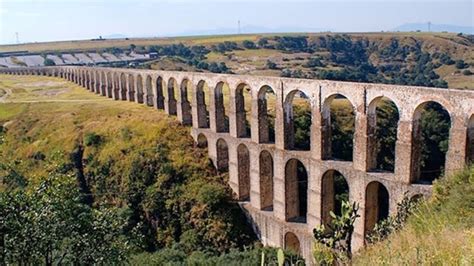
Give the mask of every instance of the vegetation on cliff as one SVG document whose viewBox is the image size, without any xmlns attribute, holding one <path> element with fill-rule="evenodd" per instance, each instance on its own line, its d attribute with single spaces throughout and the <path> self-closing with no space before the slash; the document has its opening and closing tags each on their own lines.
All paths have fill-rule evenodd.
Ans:
<svg viewBox="0 0 474 266">
<path fill-rule="evenodd" d="M 92 253 L 87 261 L 113 263 L 117 260 L 126 259 L 131 252 L 151 252 L 165 248 L 173 248 L 186 255 L 198 251 L 210 256 L 226 253 L 234 249 L 253 246 L 255 238 L 239 207 L 231 201 L 231 192 L 227 185 L 227 175 L 216 173 L 207 158 L 207 151 L 194 146 L 188 130 L 162 112 L 132 103 L 112 101 L 93 94 L 76 85 L 55 78 L 2 76 L 0 86 L 8 92 L 8 103 L 0 104 L 1 140 L 0 149 L 2 198 L 1 205 L 2 217 L 13 217 L 6 226 L 11 229 L 14 224 L 18 230 L 2 231 L 2 239 L 11 245 L 3 245 L 3 254 L 9 253 L 14 255 L 3 257 L 5 263 L 22 262 L 35 263 L 52 259 L 56 262 L 74 262 L 83 258 L 70 251 L 78 242 L 98 241 L 102 238 L 110 239 L 97 248 L 110 244 L 111 253 L 96 256 Z M 21 248 L 20 243 L 38 246 L 29 253 L 16 253 L 14 247 Z M 29 230 L 34 230 L 43 238 L 30 238 Z M 53 238 L 48 229 L 62 231 Z M 18 209 L 20 212 L 8 212 L 9 208 Z M 97 231 L 91 230 L 91 226 L 98 226 Z M 67 223 L 61 225 L 62 216 Z M 28 228 L 29 223 L 38 226 Z M 42 195 L 45 190 L 53 192 Z"/>
</svg>

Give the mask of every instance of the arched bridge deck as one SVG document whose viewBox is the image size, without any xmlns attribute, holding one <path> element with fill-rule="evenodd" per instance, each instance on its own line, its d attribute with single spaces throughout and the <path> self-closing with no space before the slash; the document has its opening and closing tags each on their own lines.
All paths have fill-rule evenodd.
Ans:
<svg viewBox="0 0 474 266">
<path fill-rule="evenodd" d="M 468 160 L 474 160 L 474 92 L 461 90 L 315 80 L 199 73 L 72 66 L 35 68 L 1 69 L 0 73 L 13 74 L 29 74 L 61 77 L 77 83 L 91 91 L 116 100 L 134 101 L 166 112 L 177 117 L 183 124 L 191 126 L 191 133 L 197 144 L 207 146 L 210 158 L 218 169 L 229 171 L 229 181 L 237 199 L 241 200 L 249 218 L 264 244 L 298 249 L 306 259 L 311 258 L 312 229 L 326 219 L 326 213 L 335 205 L 330 195 L 335 193 L 327 181 L 334 178 L 334 173 L 342 174 L 347 182 L 350 200 L 360 203 L 360 218 L 356 221 L 353 242 L 354 250 L 364 245 L 364 234 L 372 227 L 381 208 L 381 195 L 386 195 L 388 213 L 394 213 L 405 192 L 412 196 L 429 194 L 432 186 L 419 183 L 419 161 L 417 125 L 420 107 L 429 102 L 439 103 L 448 111 L 451 122 L 449 144 L 444 168 L 447 173 L 462 169 Z M 394 172 L 373 171 L 374 156 L 373 151 L 375 104 L 383 97 L 390 99 L 398 109 L 399 117 L 396 136 Z M 351 161 L 332 160 L 328 146 L 329 102 L 336 97 L 344 96 L 352 105 L 355 115 L 355 128 Z M 302 93 L 311 106 L 310 150 L 297 150 L 294 146 L 292 100 L 296 93 Z M 270 138 L 266 95 L 271 91 L 274 95 L 274 138 Z M 223 100 L 223 87 L 230 89 L 227 102 Z M 306 181 L 299 180 L 301 168 L 305 171 Z M 244 89 L 250 94 L 250 100 L 246 102 L 243 96 Z M 305 202 L 300 201 L 304 193 Z M 300 182 L 305 182 L 302 190 Z"/>
</svg>

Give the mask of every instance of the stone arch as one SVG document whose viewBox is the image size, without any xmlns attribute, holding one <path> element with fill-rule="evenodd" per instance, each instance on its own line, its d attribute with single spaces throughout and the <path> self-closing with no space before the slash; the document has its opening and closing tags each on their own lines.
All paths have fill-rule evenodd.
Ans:
<svg viewBox="0 0 474 266">
<path fill-rule="evenodd" d="M 419 104 L 414 112 L 412 123 L 412 134 L 411 167 L 411 183 L 431 184 L 435 178 L 436 179 L 443 174 L 446 161 L 446 154 L 449 147 L 449 139 L 451 124 L 451 118 L 446 108 L 437 102 L 429 101 Z"/>
<path fill-rule="evenodd" d="M 322 177 L 321 182 L 321 217 L 322 223 L 326 226 L 331 223 L 332 218 L 330 215 L 331 211 L 337 215 L 341 215 L 341 211 L 342 201 L 349 201 L 349 186 L 344 176 L 340 172 L 331 169 L 325 172 Z"/>
<path fill-rule="evenodd" d="M 153 102 L 154 97 L 152 85 L 152 79 L 150 75 L 148 75 L 147 74 L 145 83 L 146 99 L 146 105 L 148 106 L 152 106 L 154 105 Z"/>
<path fill-rule="evenodd" d="M 310 150 L 311 142 L 311 105 L 307 96 L 301 90 L 292 90 L 287 96 L 284 105 L 284 131 L 285 149 L 290 150 Z"/>
<path fill-rule="evenodd" d="M 143 81 L 142 75 L 138 74 L 137 76 L 136 83 L 136 101 L 139 103 L 143 103 L 144 101 Z"/>
<path fill-rule="evenodd" d="M 306 223 L 307 207 L 307 199 L 308 179 L 308 175 L 305 167 L 302 162 L 297 159 L 291 159 L 286 163 L 285 170 L 285 211 L 286 221 L 299 222 Z"/>
<path fill-rule="evenodd" d="M 185 125 L 191 125 L 192 123 L 191 103 L 190 102 L 188 96 L 189 91 L 192 86 L 192 85 L 189 79 L 183 79 L 181 83 L 180 90 L 180 103 L 182 119 L 182 123 Z"/>
<path fill-rule="evenodd" d="M 132 74 L 128 74 L 128 88 L 127 92 L 128 96 L 128 100 L 134 102 L 135 100 L 135 87 L 134 76 Z"/>
<path fill-rule="evenodd" d="M 367 109 L 367 135 L 368 139 L 367 144 L 367 170 L 372 171 L 386 171 L 393 172 L 395 168 L 395 153 L 398 125 L 400 116 L 397 105 L 389 98 L 381 96 L 372 100 Z"/>
<path fill-rule="evenodd" d="M 216 143 L 217 157 L 216 162 L 217 170 L 223 172 L 227 172 L 229 167 L 229 152 L 227 143 L 224 139 L 220 138 L 219 138 Z"/>
<path fill-rule="evenodd" d="M 242 143 L 237 147 L 238 169 L 239 196 L 239 200 L 246 201 L 250 201 L 250 154 L 248 149 L 246 145 Z"/>
<path fill-rule="evenodd" d="M 165 105 L 164 103 L 165 101 L 163 87 L 164 89 L 164 84 L 163 79 L 160 75 L 156 80 L 156 89 L 155 94 L 156 108 L 159 109 L 163 110 L 165 109 Z"/>
<path fill-rule="evenodd" d="M 202 133 L 200 133 L 197 138 L 197 147 L 202 148 L 207 148 L 208 146 L 208 141 L 206 136 Z"/>
<path fill-rule="evenodd" d="M 198 124 L 198 128 L 209 128 L 209 113 L 207 108 L 208 102 L 208 96 L 207 98 L 205 93 L 209 91 L 206 83 L 204 80 L 200 80 L 196 88 L 196 104 L 197 112 Z"/>
<path fill-rule="evenodd" d="M 167 93 L 167 98 L 168 114 L 171 115 L 177 115 L 177 106 L 176 95 L 175 91 L 177 90 L 178 84 L 175 78 L 171 78 L 168 80 Z"/>
<path fill-rule="evenodd" d="M 250 124 L 251 104 L 252 101 L 251 96 L 251 89 L 246 83 L 242 83 L 237 86 L 236 90 L 235 99 L 235 118 L 236 123 L 237 137 L 242 138 L 247 138 L 251 137 L 251 128 Z"/>
<path fill-rule="evenodd" d="M 374 228 L 376 224 L 383 220 L 387 219 L 389 215 L 389 195 L 388 191 L 385 186 L 381 183 L 377 181 L 373 181 L 367 185 L 365 199 L 365 211 L 364 234 L 366 237 Z"/>
<path fill-rule="evenodd" d="M 106 92 L 107 97 L 112 98 L 113 84 L 112 85 L 113 81 L 111 72 L 107 72 L 106 74 L 107 84 L 106 82 L 107 86 L 107 94 Z"/>
<path fill-rule="evenodd" d="M 120 94 L 121 100 L 127 100 L 127 82 L 125 73 L 121 73 L 120 76 Z"/>
<path fill-rule="evenodd" d="M 230 89 L 227 83 L 220 81 L 216 86 L 214 91 L 215 119 L 216 128 L 216 132 L 229 132 L 229 119 L 228 115 L 230 111 L 228 107 L 229 105 Z"/>
<path fill-rule="evenodd" d="M 466 151 L 466 160 L 467 164 L 472 163 L 474 163 L 474 113 L 470 118 L 468 122 L 467 132 Z"/>
<path fill-rule="evenodd" d="M 333 94 L 326 98 L 322 106 L 321 116 L 322 138 L 322 156 L 324 160 L 335 160 L 352 161 L 353 157 L 355 126 L 356 114 L 354 106 L 347 97 L 341 94 Z"/>
<path fill-rule="evenodd" d="M 259 143 L 275 143 L 275 113 L 276 99 L 276 95 L 273 89 L 269 86 L 266 85 L 261 87 L 258 93 L 258 125 L 259 139 Z"/>
<path fill-rule="evenodd" d="M 292 251 L 297 254 L 300 254 L 301 247 L 300 246 L 300 242 L 298 238 L 295 234 L 291 232 L 287 232 L 285 235 L 285 241 L 284 248 L 288 250 Z"/>
<path fill-rule="evenodd" d="M 267 150 L 263 150 L 260 154 L 259 159 L 259 166 L 260 188 L 260 205 L 261 203 L 260 210 L 273 211 L 273 186 L 274 188 L 273 179 L 274 172 L 273 167 L 273 159 L 271 154 Z"/>
</svg>

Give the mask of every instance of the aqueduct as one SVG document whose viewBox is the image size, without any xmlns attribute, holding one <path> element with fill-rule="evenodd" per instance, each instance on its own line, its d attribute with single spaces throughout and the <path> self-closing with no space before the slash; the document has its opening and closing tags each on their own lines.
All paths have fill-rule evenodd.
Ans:
<svg viewBox="0 0 474 266">
<path fill-rule="evenodd" d="M 411 196 L 428 195 L 431 191 L 431 185 L 421 181 L 420 172 L 419 122 L 420 110 L 430 102 L 438 103 L 448 112 L 450 121 L 449 139 L 444 168 L 447 173 L 463 168 L 467 162 L 474 161 L 474 92 L 461 90 L 315 80 L 199 73 L 90 67 L 63 66 L 37 68 L 1 69 L 0 73 L 19 75 L 33 74 L 60 77 L 76 83 L 95 93 L 117 100 L 132 101 L 158 109 L 162 109 L 170 115 L 175 115 L 180 122 L 191 127 L 191 133 L 198 146 L 207 146 L 209 156 L 217 169 L 229 172 L 229 183 L 261 240 L 266 245 L 291 248 L 299 252 L 310 262 L 313 238 L 312 233 L 313 228 L 328 221 L 330 211 L 337 211 L 335 192 L 341 187 L 335 185 L 336 180 L 342 180 L 350 201 L 359 203 L 361 217 L 356 220 L 352 242 L 354 250 L 364 245 L 364 237 L 378 221 L 396 212 L 397 203 L 402 200 L 406 191 Z M 380 171 L 374 168 L 374 132 L 377 120 L 376 105 L 382 98 L 391 100 L 398 110 L 393 171 Z M 331 101 L 342 98 L 349 100 L 353 110 L 355 130 L 353 134 L 351 160 L 334 159 L 329 143 L 331 116 L 329 109 Z M 311 121 L 308 149 L 299 149 L 295 143 L 293 102 L 296 97 L 309 103 Z M 274 102 L 270 105 L 268 98 L 274 96 Z"/>
</svg>

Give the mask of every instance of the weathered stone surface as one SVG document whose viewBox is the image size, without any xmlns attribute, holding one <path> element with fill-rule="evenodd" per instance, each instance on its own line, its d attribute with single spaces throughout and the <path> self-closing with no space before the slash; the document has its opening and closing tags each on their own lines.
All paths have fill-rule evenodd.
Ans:
<svg viewBox="0 0 474 266">
<path fill-rule="evenodd" d="M 418 158 L 413 144 L 420 140 L 413 139 L 418 110 L 428 101 L 434 101 L 440 104 L 449 112 L 451 119 L 450 136 L 445 168 L 448 174 L 464 167 L 466 161 L 474 160 L 474 92 L 459 90 L 406 86 L 313 80 L 181 72 L 64 66 L 62 67 L 1 69 L 0 73 L 49 75 L 62 77 L 79 84 L 94 92 L 118 100 L 136 101 L 176 116 L 182 123 L 192 125 L 191 134 L 199 146 L 208 146 L 209 157 L 220 171 L 229 170 L 229 183 L 237 199 L 246 201 L 242 205 L 258 235 L 265 245 L 295 248 L 311 263 L 312 229 L 326 220 L 328 211 L 333 209 L 331 175 L 336 171 L 343 175 L 349 188 L 349 199 L 359 203 L 361 216 L 356 222 L 353 237 L 353 251 L 364 246 L 364 236 L 380 214 L 379 209 L 384 208 L 392 215 L 396 210 L 396 206 L 407 191 L 410 196 L 429 195 L 432 186 L 415 184 Z M 390 98 L 397 106 L 399 113 L 396 147 L 395 169 L 393 173 L 370 172 L 373 165 L 373 105 L 382 97 Z M 336 95 L 344 95 L 354 107 L 356 118 L 352 161 L 336 161 L 325 155 L 328 103 Z M 287 100 L 297 89 L 308 97 L 312 109 L 311 149 L 307 151 L 285 149 L 285 122 L 292 117 L 285 111 Z M 302 163 L 307 173 L 307 209 L 304 222 L 291 222 L 291 217 L 300 215 L 295 207 L 300 203 L 297 196 L 294 173 L 295 159 Z M 269 142 L 265 94 L 269 87 L 276 95 L 275 133 L 275 143 Z M 250 138 L 242 129 L 244 111 L 240 92 L 243 87 L 249 88 L 251 96 Z M 224 85 L 230 90 L 229 104 L 225 105 L 221 90 Z M 224 124 L 224 111 L 229 118 L 228 128 Z M 381 206 L 382 201 L 388 201 L 388 206 Z"/>
</svg>

